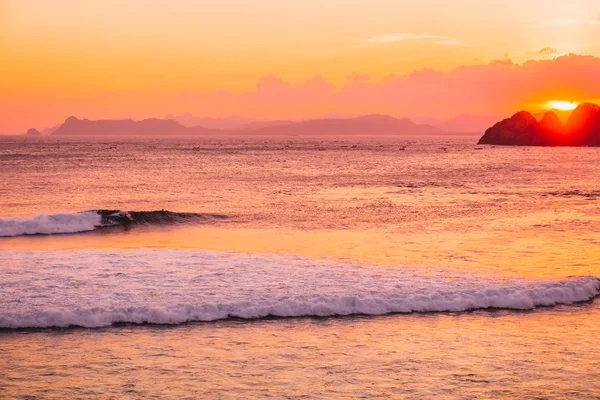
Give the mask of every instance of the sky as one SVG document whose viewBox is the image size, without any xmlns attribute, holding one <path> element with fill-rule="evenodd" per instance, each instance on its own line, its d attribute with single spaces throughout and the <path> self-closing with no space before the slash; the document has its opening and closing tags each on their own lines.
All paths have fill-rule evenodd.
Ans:
<svg viewBox="0 0 600 400">
<path fill-rule="evenodd" d="M 549 1 L 545 0 L 428 0 L 410 1 L 386 0 L 272 0 L 206 0 L 202 1 L 124 0 L 0 0 L 0 133 L 20 133 L 31 127 L 40 129 L 60 123 L 70 115 L 91 119 L 160 117 L 187 112 L 200 116 L 242 115 L 259 119 L 297 119 L 331 115 L 358 115 L 372 113 L 445 119 L 463 113 L 504 116 L 523 108 L 535 110 L 550 100 L 585 101 L 600 99 L 600 2 L 596 0 Z"/>
</svg>

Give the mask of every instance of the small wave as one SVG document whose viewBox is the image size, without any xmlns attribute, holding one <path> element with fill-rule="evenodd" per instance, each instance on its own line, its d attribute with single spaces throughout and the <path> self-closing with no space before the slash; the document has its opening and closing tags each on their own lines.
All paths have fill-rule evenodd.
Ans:
<svg viewBox="0 0 600 400">
<path fill-rule="evenodd" d="M 600 295 L 600 279 L 591 276 L 549 281 L 539 280 L 463 276 L 448 272 L 417 269 L 366 267 L 359 265 L 334 264 L 318 260 L 279 256 L 260 256 L 231 253 L 147 249 L 136 251 L 12 252 L 0 253 L 0 264 L 4 266 L 0 274 L 0 328 L 101 327 L 122 323 L 141 324 L 178 324 L 196 321 L 212 321 L 228 319 L 257 319 L 273 317 L 320 317 L 401 313 L 462 312 L 491 309 L 524 310 L 590 301 Z M 3 274 L 18 274 L 19 281 L 2 279 Z"/>
<path fill-rule="evenodd" d="M 225 219 L 227 216 L 216 214 L 180 213 L 162 210 L 158 211 L 133 211 L 129 212 L 117 210 L 92 210 L 82 212 L 72 213 L 42 214 L 29 218 L 17 218 L 0 219 L 0 237 L 8 237 L 28 235 L 46 235 L 89 232 L 97 229 L 120 226 L 145 225 L 164 225 L 189 222 L 194 222 Z"/>
<path fill-rule="evenodd" d="M 569 198 L 570 197 L 581 197 L 591 199 L 595 199 L 600 197 L 600 190 L 591 191 L 587 192 L 579 190 L 570 190 L 568 191 L 559 191 L 543 193 L 542 196 L 546 196 L 565 197 Z"/>
</svg>

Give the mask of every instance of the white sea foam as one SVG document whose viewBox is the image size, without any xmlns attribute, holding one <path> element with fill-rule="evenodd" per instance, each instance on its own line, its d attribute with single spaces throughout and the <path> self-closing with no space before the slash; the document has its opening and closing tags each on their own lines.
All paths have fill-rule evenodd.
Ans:
<svg viewBox="0 0 600 400">
<path fill-rule="evenodd" d="M 95 211 L 70 213 L 51 214 L 53 215 L 42 214 L 29 218 L 20 218 L 20 217 L 5 219 L 0 219 L 0 237 L 5 237 L 25 235 L 42 234 L 73 233 L 94 230 L 97 226 L 101 224 L 101 216 Z"/>
<path fill-rule="evenodd" d="M 138 323 L 176 324 L 191 321 L 212 321 L 234 317 L 248 319 L 270 316 L 286 317 L 425 312 L 455 312 L 494 308 L 522 310 L 586 301 L 600 295 L 600 280 L 594 277 L 582 277 L 551 281 L 473 277 L 440 271 L 436 272 L 419 268 L 387 268 L 331 263 L 317 260 L 278 256 L 273 257 L 224 253 L 172 250 L 146 250 L 129 251 L 25 252 L 8 251 L 0 255 L 0 328 L 84 326 L 100 327 L 119 322 Z"/>
</svg>

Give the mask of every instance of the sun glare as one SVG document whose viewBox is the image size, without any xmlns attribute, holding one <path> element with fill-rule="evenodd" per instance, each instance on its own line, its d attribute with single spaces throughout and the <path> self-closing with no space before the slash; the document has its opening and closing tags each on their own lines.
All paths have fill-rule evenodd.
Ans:
<svg viewBox="0 0 600 400">
<path fill-rule="evenodd" d="M 554 100 L 546 103 L 545 108 L 550 110 L 552 109 L 569 111 L 567 110 L 573 110 L 578 107 L 578 103 L 576 102 L 560 101 L 554 101 Z"/>
</svg>

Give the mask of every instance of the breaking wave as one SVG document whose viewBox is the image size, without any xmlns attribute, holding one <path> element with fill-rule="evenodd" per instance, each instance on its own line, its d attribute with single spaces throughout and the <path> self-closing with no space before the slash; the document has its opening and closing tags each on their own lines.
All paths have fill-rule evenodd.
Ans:
<svg viewBox="0 0 600 400">
<path fill-rule="evenodd" d="M 380 315 L 392 313 L 457 312 L 491 309 L 524 310 L 589 301 L 600 295 L 600 280 L 595 277 L 580 277 L 549 281 L 539 280 L 465 276 L 447 272 L 408 268 L 385 268 L 333 263 L 318 260 L 279 256 L 273 257 L 226 253 L 174 250 L 146 250 L 127 251 L 23 252 L 11 251 L 0 254 L 0 262 L 5 268 L 0 271 L 0 328 L 101 327 L 122 323 L 145 324 L 177 324 L 195 321 L 213 321 L 231 318 L 254 319 L 269 317 L 318 317 L 360 315 Z M 19 280 L 5 279 L 7 274 L 18 274 Z"/>
<path fill-rule="evenodd" d="M 27 235 L 45 235 L 88 232 L 101 228 L 120 226 L 143 225 L 155 224 L 161 225 L 222 219 L 227 218 L 223 215 L 215 214 L 185 213 L 178 213 L 164 210 L 156 211 L 133 211 L 129 212 L 117 210 L 94 210 L 74 213 L 42 214 L 28 218 L 14 218 L 0 219 L 0 237 L 7 237 Z"/>
<path fill-rule="evenodd" d="M 404 297 L 397 297 L 392 294 L 362 296 L 357 294 L 341 296 L 314 295 L 265 300 L 254 303 L 247 301 L 235 303 L 180 304 L 167 306 L 146 306 L 111 308 L 96 307 L 87 309 L 65 310 L 51 310 L 18 315 L 0 315 L 0 328 L 59 327 L 75 326 L 86 327 L 99 327 L 108 326 L 118 323 L 149 324 L 177 324 L 196 321 L 212 321 L 232 318 L 253 319 L 268 317 L 316 317 L 362 315 L 380 315 L 394 313 L 455 312 L 486 309 L 528 310 L 541 306 L 550 306 L 587 301 L 599 295 L 599 281 L 595 277 L 540 285 L 527 288 L 509 287 L 489 293 L 485 290 L 466 292 L 439 292 L 428 295 L 415 295 Z"/>
<path fill-rule="evenodd" d="M 95 229 L 101 225 L 101 215 L 94 211 L 77 213 L 64 213 L 48 215 L 42 214 L 29 218 L 18 218 L 0 219 L 0 237 L 19 236 L 23 235 L 46 234 L 74 233 L 90 231 Z"/>
</svg>

